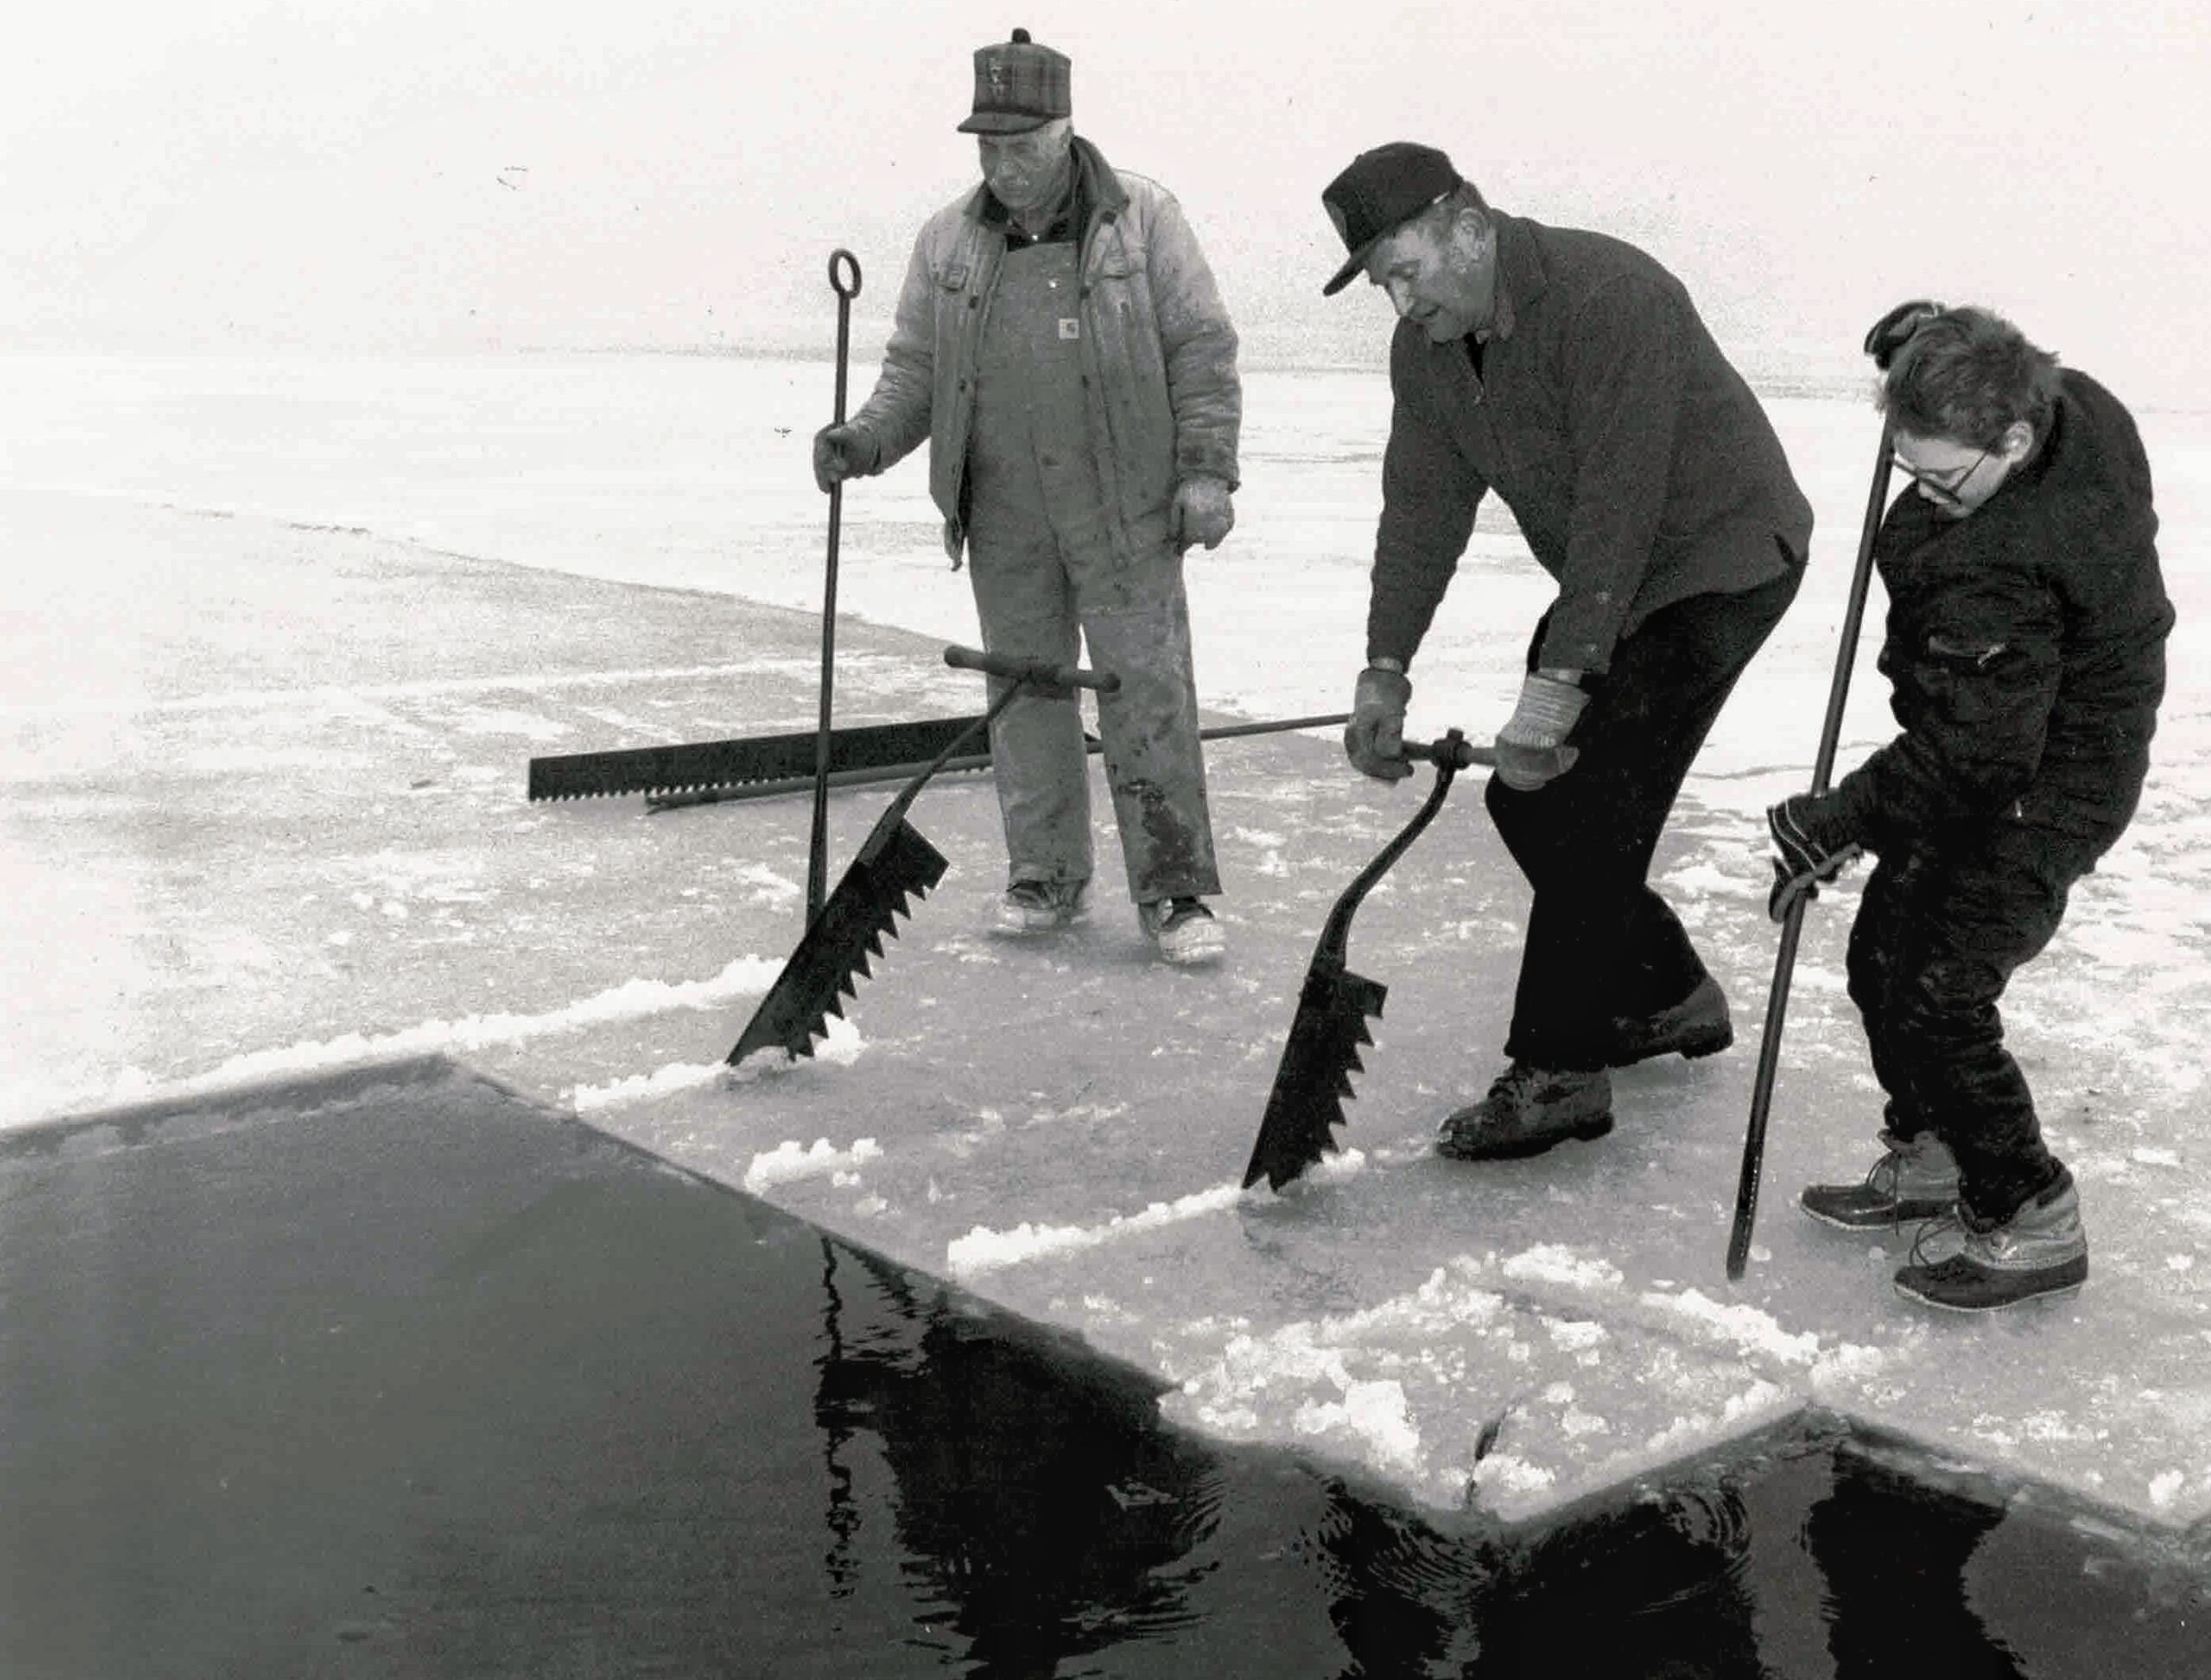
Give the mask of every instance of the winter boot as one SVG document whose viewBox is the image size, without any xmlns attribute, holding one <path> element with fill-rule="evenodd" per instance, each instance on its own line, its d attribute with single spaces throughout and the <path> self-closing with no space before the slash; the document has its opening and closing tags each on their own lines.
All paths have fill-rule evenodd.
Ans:
<svg viewBox="0 0 2211 1680">
<path fill-rule="evenodd" d="M 1895 1285 L 1900 1295 L 1934 1306 L 1958 1311 L 1986 1311 L 2079 1290 L 2087 1277 L 2087 1250 L 2075 1186 L 2069 1172 L 2061 1169 L 2057 1181 L 2021 1206 L 2007 1219 L 1983 1220 L 1960 1204 L 1954 1220 L 1937 1220 L 1915 1242 L 1911 1262 L 1895 1273 Z M 1929 1258 L 1931 1249 L 1949 1232 L 1962 1231 L 1962 1247 L 1940 1260 Z"/>
<path fill-rule="evenodd" d="M 1607 1070 L 1547 1070 L 1516 1060 L 1493 1083 L 1483 1100 L 1448 1115 L 1439 1130 L 1437 1151 L 1451 1158 L 1471 1161 L 1517 1158 L 1536 1155 L 1568 1139 L 1593 1140 L 1612 1130 L 1610 1077 Z"/>
<path fill-rule="evenodd" d="M 1163 960 L 1182 967 L 1217 960 L 1226 948 L 1225 930 L 1204 903 L 1194 896 L 1138 904 L 1139 923 Z"/>
<path fill-rule="evenodd" d="M 1800 1194 L 1800 1206 L 1812 1217 L 1838 1227 L 1853 1230 L 1891 1227 L 1904 1221 L 1929 1219 L 1948 1213 L 1959 1195 L 1959 1171 L 1949 1148 L 1930 1131 L 1906 1138 L 1885 1129 L 1879 1135 L 1887 1150 L 1859 1184 L 1809 1184 Z"/>
<path fill-rule="evenodd" d="M 1014 883 L 999 900 L 995 911 L 994 932 L 1017 936 L 1049 932 L 1063 929 L 1084 919 L 1088 911 L 1088 882 L 1025 880 Z"/>
<path fill-rule="evenodd" d="M 1607 1059 L 1612 1067 L 1623 1067 L 1673 1052 L 1689 1059 L 1704 1056 L 1728 1049 L 1734 1037 L 1726 998 L 1716 980 L 1707 974 L 1677 1004 L 1643 1018 L 1615 1018 L 1611 1024 L 1612 1043 Z"/>
</svg>

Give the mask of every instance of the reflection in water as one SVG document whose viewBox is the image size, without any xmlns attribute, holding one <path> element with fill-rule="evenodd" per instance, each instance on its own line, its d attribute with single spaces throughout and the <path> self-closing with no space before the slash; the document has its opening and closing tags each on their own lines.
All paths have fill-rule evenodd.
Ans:
<svg viewBox="0 0 2211 1680">
<path fill-rule="evenodd" d="M 1446 1537 L 1407 1516 L 1336 1485 L 1323 1532 L 1334 1620 L 1359 1675 L 1532 1675 L 1763 1676 L 1743 1581 L 1747 1523 L 1739 1498 L 1726 1485 L 1671 1491 L 1600 1516 L 1557 1526 L 1536 1538 Z"/>
<path fill-rule="evenodd" d="M 1863 1453 L 1847 1451 L 1835 1455 L 1833 1492 L 1814 1509 L 1805 1527 L 1805 1543 L 1825 1577 L 1830 1650 L 1844 1680 L 1892 1673 L 1898 1657 L 1899 1628 L 1909 1628 L 1912 1661 L 1951 1680 L 2018 1680 L 2024 1672 L 1966 1601 L 1965 1574 L 1977 1547 L 2005 1519 L 2002 1506 L 1916 1480 Z M 1909 1545 L 1868 1545 L 1868 1537 L 1894 1529 L 1906 1512 L 1910 1525 Z"/>
<path fill-rule="evenodd" d="M 918 1615 L 926 1630 L 956 1632 L 979 1676 L 1051 1674 L 1056 1662 L 1132 1639 L 1166 1637 L 1194 1620 L 1180 1565 L 1211 1533 L 1220 1493 L 1211 1455 L 1198 1442 L 1160 1426 L 1154 1394 L 1120 1373 L 1082 1371 L 1098 1361 L 1036 1335 L 1017 1337 L 887 1263 L 824 1240 L 825 1345 L 814 1408 L 829 1464 L 832 1581 L 848 1588 L 852 1536 L 862 1518 L 850 1505 L 851 1473 L 841 1462 L 859 1431 L 871 1433 L 896 1480 L 895 1529 L 928 1590 Z"/>
<path fill-rule="evenodd" d="M 1367 1680 L 1381 1677 L 1635 1676 L 1671 1680 L 1842 1680 L 1923 1671 L 1957 1680 L 2058 1680 L 2109 1670 L 2068 1666 L 2068 1589 L 2092 1581 L 2100 1616 L 2125 1615 L 2130 1677 L 2211 1673 L 2206 1583 L 2183 1563 L 2167 1572 L 2094 1527 L 2009 1510 L 2001 1497 L 1929 1487 L 1899 1455 L 1865 1450 L 1838 1427 L 1776 1439 L 1535 1529 L 1448 1531 L 1341 1479 L 1308 1469 L 1283 1474 L 1280 1457 L 1207 1444 L 1161 1423 L 1153 1385 L 1061 1336 L 979 1307 L 941 1285 L 824 1238 L 815 1418 L 826 1472 L 825 1572 L 832 1596 L 882 1593 L 886 1522 L 911 1630 L 903 1672 L 953 1670 L 985 1677 L 1175 1673 L 1224 1626 L 1244 1631 L 1226 1672 Z M 1995 1534 L 2034 1562 L 2037 1589 L 1998 1627 L 1974 1602 L 1975 1553 Z M 894 1671 L 863 1662 L 841 1673 Z"/>
<path fill-rule="evenodd" d="M 143 1113 L 96 1122 L 131 1141 L 76 1152 L 44 1133 L 0 1152 L 0 1676 L 76 1676 L 735 1677 L 774 1680 L 1262 1676 L 1270 1680 L 1612 1676 L 2198 1680 L 2211 1673 L 2211 1569 L 2200 1546 L 2151 1544 L 2026 1490 L 1992 1487 L 1834 1424 L 1688 1467 L 1536 1529 L 1429 1518 L 1283 1455 L 1216 1446 L 1162 1423 L 1155 1382 L 776 1214 L 429 1065 L 288 1088 L 282 1124 L 252 1123 L 277 1100 L 260 1091 L 177 1138 Z"/>
</svg>

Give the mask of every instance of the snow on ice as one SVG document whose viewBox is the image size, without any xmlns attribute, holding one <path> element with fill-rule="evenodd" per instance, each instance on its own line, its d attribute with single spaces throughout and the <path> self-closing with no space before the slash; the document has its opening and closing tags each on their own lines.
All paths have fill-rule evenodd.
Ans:
<svg viewBox="0 0 2211 1680">
<path fill-rule="evenodd" d="M 787 1139 L 773 1150 L 756 1155 L 744 1175 L 744 1188 L 757 1195 L 773 1187 L 809 1178 L 828 1176 L 839 1183 L 858 1183 L 842 1176 L 884 1155 L 882 1148 L 872 1137 L 858 1138 L 848 1148 L 840 1150 L 826 1138 L 818 1138 L 808 1147 Z"/>
</svg>

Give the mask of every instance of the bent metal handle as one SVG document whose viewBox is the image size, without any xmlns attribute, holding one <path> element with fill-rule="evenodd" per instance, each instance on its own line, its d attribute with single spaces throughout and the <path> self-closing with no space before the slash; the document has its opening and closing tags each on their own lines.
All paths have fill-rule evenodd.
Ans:
<svg viewBox="0 0 2211 1680">
<path fill-rule="evenodd" d="M 944 746 L 891 802 L 861 850 L 867 853 L 879 837 L 887 838 L 931 777 L 964 750 L 986 735 L 989 726 L 1025 688 L 1041 685 L 1091 688 L 1105 694 L 1117 691 L 1120 685 L 1117 674 L 1086 670 L 1041 660 L 990 654 L 954 645 L 945 649 L 945 662 L 954 668 L 976 669 L 1006 679 L 1008 685 L 985 712 Z"/>
<path fill-rule="evenodd" d="M 1012 682 L 1053 687 L 1089 688 L 1103 694 L 1117 693 L 1121 684 L 1117 673 L 1089 670 L 1036 658 L 1004 655 L 953 645 L 944 650 L 944 662 L 953 668 L 976 670 Z"/>
<path fill-rule="evenodd" d="M 1347 961 L 1348 929 L 1353 917 L 1365 896 L 1434 820 L 1444 802 L 1457 771 L 1471 764 L 1494 765 L 1494 749 L 1469 744 L 1455 728 L 1431 743 L 1404 742 L 1403 751 L 1406 759 L 1432 763 L 1437 770 L 1435 782 L 1421 808 L 1402 830 L 1346 889 L 1327 920 L 1315 952 L 1316 961 L 1327 961 L 1340 969 Z"/>
</svg>

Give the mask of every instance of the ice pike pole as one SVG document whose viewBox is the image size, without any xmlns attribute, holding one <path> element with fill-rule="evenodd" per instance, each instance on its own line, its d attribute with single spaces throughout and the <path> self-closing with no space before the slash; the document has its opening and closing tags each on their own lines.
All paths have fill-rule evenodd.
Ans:
<svg viewBox="0 0 2211 1680">
<path fill-rule="evenodd" d="M 1762 1174 L 1765 1139 L 1790 983 L 1806 905 L 1813 892 L 1796 896 L 1784 914 L 1761 1042 L 1725 1265 L 1729 1281 L 1740 1281 L 1749 1261 Z M 1873 567 L 1873 555 L 1888 498 L 1895 434 L 1893 421 L 1885 417 L 1880 433 L 1810 786 L 1813 794 L 1827 790 L 1835 757 Z M 1919 326 L 1943 312 L 1942 304 L 1914 300 L 1889 311 L 1868 333 L 1863 347 L 1882 373 Z"/>
<path fill-rule="evenodd" d="M 830 487 L 823 612 L 818 722 L 808 884 L 808 918 L 816 917 L 823 905 L 822 884 L 826 872 L 826 809 L 833 746 L 833 698 L 836 610 L 842 484 Z M 851 304 L 861 289 L 861 274 L 857 257 L 841 247 L 832 253 L 828 266 L 831 285 L 838 298 L 838 323 L 833 424 L 842 425 L 846 418 L 847 370 Z"/>
<path fill-rule="evenodd" d="M 805 934 L 725 1059 L 733 1066 L 757 1050 L 779 1046 L 792 1058 L 811 1056 L 831 1014 L 841 1015 L 841 998 L 853 996 L 857 977 L 871 973 L 868 959 L 884 955 L 883 939 L 896 937 L 896 916 L 911 914 L 913 903 L 934 887 L 948 866 L 943 855 L 903 819 L 912 802 L 936 770 L 974 739 L 1027 687 L 1084 688 L 1111 694 L 1119 688 L 1118 675 L 953 646 L 945 649 L 945 663 L 1004 678 L 1009 685 L 991 705 L 909 781 L 882 814 L 820 910 L 811 915 Z"/>
<path fill-rule="evenodd" d="M 1247 1189 L 1264 1176 L 1277 1191 L 1339 1146 L 1333 1132 L 1345 1119 L 1341 1103 L 1353 1094 L 1349 1075 L 1363 1068 L 1359 1049 L 1373 1043 L 1366 1021 L 1380 1018 L 1387 987 L 1347 968 L 1347 941 L 1351 921 L 1364 897 L 1438 814 L 1457 771 L 1472 764 L 1493 765 L 1493 750 L 1471 745 L 1455 728 L 1431 744 L 1406 743 L 1404 757 L 1435 764 L 1435 782 L 1418 813 L 1345 891 L 1331 911 L 1316 946 L 1243 1183 Z"/>
</svg>

